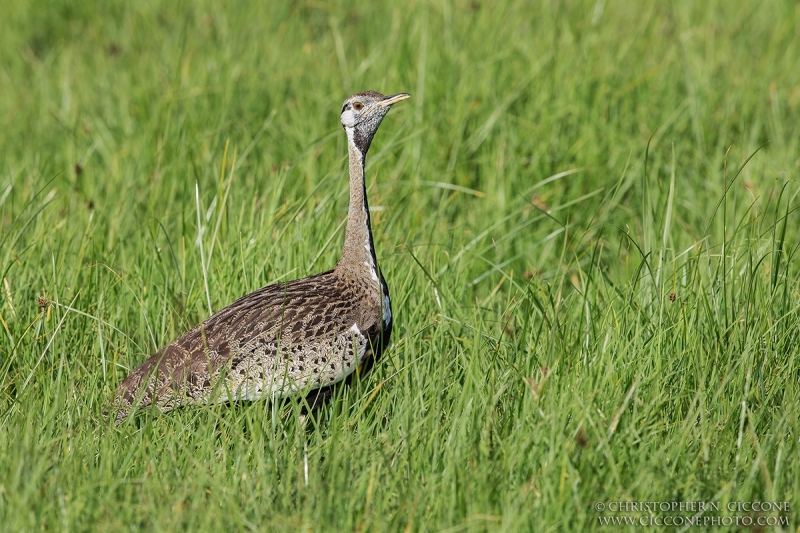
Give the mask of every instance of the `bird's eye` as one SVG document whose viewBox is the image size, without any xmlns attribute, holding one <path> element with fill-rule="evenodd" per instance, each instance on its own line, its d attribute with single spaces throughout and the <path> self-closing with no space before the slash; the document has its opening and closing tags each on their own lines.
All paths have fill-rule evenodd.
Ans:
<svg viewBox="0 0 800 533">
<path fill-rule="evenodd" d="M 361 111 L 363 109 L 364 105 L 360 102 L 354 102 L 353 104 L 353 108 L 357 111 Z"/>
</svg>

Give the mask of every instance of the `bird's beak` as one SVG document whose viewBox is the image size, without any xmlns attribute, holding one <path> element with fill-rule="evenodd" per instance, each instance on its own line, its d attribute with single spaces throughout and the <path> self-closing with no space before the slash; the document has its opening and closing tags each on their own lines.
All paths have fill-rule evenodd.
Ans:
<svg viewBox="0 0 800 533">
<path fill-rule="evenodd" d="M 380 107 L 389 107 L 394 104 L 400 101 L 407 99 L 411 97 L 411 95 L 407 93 L 399 93 L 394 95 L 388 96 L 383 100 L 377 103 Z"/>
</svg>

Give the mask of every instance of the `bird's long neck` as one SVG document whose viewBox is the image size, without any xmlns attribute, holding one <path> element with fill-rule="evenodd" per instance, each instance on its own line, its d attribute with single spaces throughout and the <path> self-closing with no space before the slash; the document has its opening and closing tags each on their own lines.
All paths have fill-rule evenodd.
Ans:
<svg viewBox="0 0 800 533">
<path fill-rule="evenodd" d="M 360 149 L 354 139 L 352 134 L 348 131 L 349 167 L 349 186 L 350 198 L 344 245 L 342 255 L 338 267 L 343 267 L 378 281 L 377 261 L 373 243 L 365 181 L 365 162 L 366 150 Z"/>
</svg>

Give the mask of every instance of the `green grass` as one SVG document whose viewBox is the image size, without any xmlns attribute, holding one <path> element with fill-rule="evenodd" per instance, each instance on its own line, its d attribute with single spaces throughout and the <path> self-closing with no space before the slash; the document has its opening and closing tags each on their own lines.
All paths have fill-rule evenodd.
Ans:
<svg viewBox="0 0 800 533">
<path fill-rule="evenodd" d="M 0 522 L 5 531 L 118 530 L 366 530 L 483 531 L 625 529 L 599 526 L 595 501 L 789 501 L 788 531 L 800 526 L 800 211 L 800 6 L 795 2 L 505 2 L 435 1 L 385 8 L 381 2 L 87 2 L 60 0 L 4 4 L 0 40 Z M 143 414 L 117 427 L 101 416 L 121 378 L 148 355 L 226 304 L 263 285 L 330 269 L 338 258 L 347 206 L 346 147 L 337 112 L 344 97 L 363 89 L 414 94 L 387 116 L 368 157 L 368 184 L 377 251 L 393 296 L 395 323 L 392 345 L 377 369 L 302 426 L 297 405 L 241 404 Z"/>
</svg>

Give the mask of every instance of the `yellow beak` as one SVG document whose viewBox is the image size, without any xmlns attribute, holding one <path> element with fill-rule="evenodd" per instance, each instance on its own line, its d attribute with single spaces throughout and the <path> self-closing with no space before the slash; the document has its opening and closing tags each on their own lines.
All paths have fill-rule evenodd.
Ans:
<svg viewBox="0 0 800 533">
<path fill-rule="evenodd" d="M 407 99 L 411 97 L 411 95 L 407 93 L 400 93 L 386 97 L 386 98 L 378 103 L 379 106 L 383 107 L 387 107 L 392 105 L 400 101 Z"/>
</svg>

